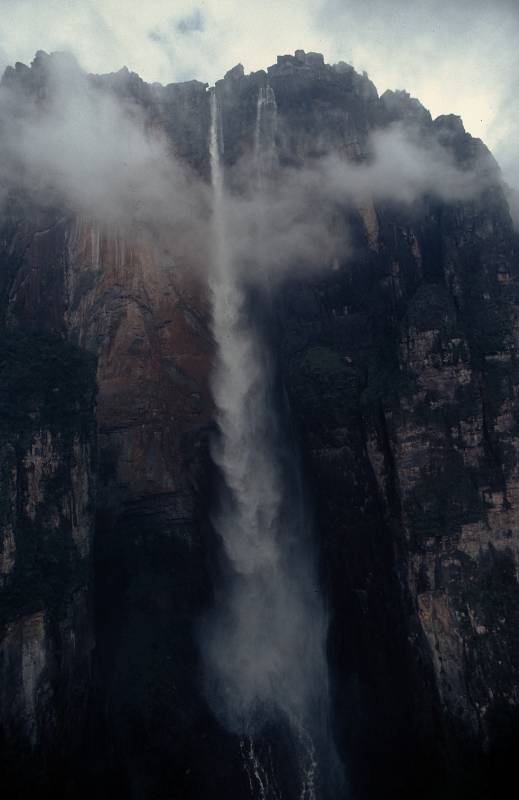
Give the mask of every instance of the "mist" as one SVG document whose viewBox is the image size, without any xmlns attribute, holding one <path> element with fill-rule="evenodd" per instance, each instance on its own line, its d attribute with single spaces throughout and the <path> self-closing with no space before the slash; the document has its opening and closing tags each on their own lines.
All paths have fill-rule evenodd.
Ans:
<svg viewBox="0 0 519 800">
<path fill-rule="evenodd" d="M 507 181 L 513 184 L 516 176 L 518 131 L 515 92 L 519 71 L 519 58 L 516 44 L 519 34 L 519 7 L 515 0 L 453 0 L 391 0 L 303 0 L 297 5 L 267 0 L 258 15 L 256 0 L 207 0 L 202 4 L 189 0 L 180 0 L 168 8 L 159 0 L 149 0 L 145 5 L 134 0 L 80 0 L 74 3 L 63 0 L 42 3 L 35 0 L 2 0 L 4 13 L 0 27 L 0 69 L 18 59 L 28 61 L 37 49 L 71 51 L 87 71 L 106 73 L 125 64 L 137 71 L 145 80 L 167 82 L 195 78 L 212 84 L 234 64 L 242 60 L 247 70 L 257 70 L 275 61 L 276 55 L 300 48 L 323 51 L 328 62 L 343 59 L 359 70 L 366 70 L 380 90 L 404 88 L 421 99 L 434 115 L 451 112 L 462 116 L 468 131 L 484 139 L 502 164 Z"/>
<path fill-rule="evenodd" d="M 14 77 L 25 77 L 24 89 L 9 73 L 4 77 L 0 90 L 0 146 L 2 153 L 0 168 L 0 200 L 5 200 L 10 190 L 23 191 L 43 206 L 52 205 L 91 218 L 101 224 L 126 229 L 128 236 L 141 226 L 157 233 L 168 229 L 177 240 L 177 247 L 193 241 L 199 221 L 209 215 L 207 188 L 175 154 L 172 146 L 158 126 L 153 126 L 146 116 L 145 109 L 99 84 L 82 71 L 73 57 L 60 53 L 49 56 L 39 52 L 30 71 L 20 64 Z M 196 234 L 199 245 L 203 242 L 203 224 Z"/>
<path fill-rule="evenodd" d="M 145 228 L 158 238 L 167 235 L 178 251 L 190 253 L 189 263 L 210 271 L 211 197 L 207 181 L 176 156 L 173 144 L 145 108 L 113 91 L 109 81 L 100 82 L 85 74 L 72 56 L 38 54 L 30 73 L 42 85 L 36 90 L 20 89 L 20 83 L 7 74 L 0 88 L 0 203 L 11 187 L 24 190 L 44 204 L 56 204 L 109 225 L 117 224 L 132 233 Z M 350 254 L 349 235 L 343 211 L 366 203 L 393 202 L 410 205 L 427 193 L 448 202 L 466 202 L 476 197 L 496 176 L 496 165 L 485 152 L 471 168 L 457 164 L 451 151 L 436 138 L 423 139 L 412 126 L 397 124 L 372 133 L 363 162 L 352 162 L 335 151 L 295 168 L 276 168 L 258 191 L 253 154 L 246 155 L 238 166 L 236 190 L 225 195 L 228 243 L 234 259 L 252 280 L 275 280 L 294 270 L 306 271 L 324 268 Z M 258 250 L 257 231 L 259 214 L 268 233 Z M 28 68 L 18 65 L 17 72 L 23 74 Z"/>
<path fill-rule="evenodd" d="M 483 146 L 473 164 L 462 166 L 456 163 L 454 154 L 436 138 L 424 141 L 413 127 L 395 123 L 388 128 L 374 132 L 368 140 L 366 156 L 362 162 L 352 161 L 335 152 L 307 161 L 303 167 L 278 169 L 263 186 L 263 194 L 257 192 L 254 181 L 254 169 L 248 158 L 240 165 L 239 192 L 225 197 L 228 233 L 234 257 L 251 281 L 279 281 L 294 271 L 303 274 L 329 267 L 338 259 L 344 261 L 353 256 L 345 211 L 365 208 L 368 204 L 391 203 L 409 207 L 427 195 L 449 203 L 473 201 L 490 186 L 499 181 L 499 170 L 493 158 Z M 263 237 L 259 249 L 255 240 L 259 216 L 268 235 Z"/>
</svg>

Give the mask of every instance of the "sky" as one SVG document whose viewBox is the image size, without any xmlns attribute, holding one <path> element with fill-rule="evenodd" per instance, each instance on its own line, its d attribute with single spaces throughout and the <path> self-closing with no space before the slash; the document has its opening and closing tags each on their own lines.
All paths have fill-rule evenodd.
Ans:
<svg viewBox="0 0 519 800">
<path fill-rule="evenodd" d="M 211 84 L 239 61 L 249 71 L 267 67 L 281 54 L 300 48 L 322 52 L 329 64 L 343 59 L 360 71 L 366 70 L 379 90 L 403 88 L 422 101 L 432 114 L 453 113 L 461 115 L 468 131 L 484 139 L 496 155 L 510 181 L 519 187 L 519 160 L 516 156 L 516 143 L 519 137 L 519 116 L 514 92 L 519 79 L 519 0 L 301 0 L 145 0 L 0 0 L 0 69 L 19 60 L 29 64 L 37 50 L 70 50 L 88 72 L 111 72 L 126 66 L 148 81 L 171 82 L 195 78 Z"/>
</svg>

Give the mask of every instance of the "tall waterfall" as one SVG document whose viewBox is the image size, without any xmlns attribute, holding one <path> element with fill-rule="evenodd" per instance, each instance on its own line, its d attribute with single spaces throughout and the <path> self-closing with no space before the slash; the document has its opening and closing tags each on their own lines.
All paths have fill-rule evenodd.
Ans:
<svg viewBox="0 0 519 800">
<path fill-rule="evenodd" d="M 248 287 L 234 258 L 222 159 L 221 125 L 216 91 L 211 94 L 210 156 L 214 204 L 213 217 L 214 248 L 210 283 L 214 337 L 218 349 L 212 385 L 220 433 L 212 451 L 225 485 L 220 506 L 212 519 L 223 544 L 224 559 L 216 591 L 216 605 L 205 639 L 209 693 L 212 708 L 229 730 L 239 735 L 250 762 L 251 775 L 257 776 L 259 796 L 268 797 L 268 777 L 254 750 L 254 740 L 266 725 L 282 724 L 290 729 L 299 754 L 301 780 L 297 797 L 314 798 L 315 758 L 314 733 L 327 725 L 327 672 L 325 658 L 326 618 L 319 598 L 301 486 L 279 441 L 284 438 L 273 407 L 274 385 L 271 363 L 257 319 L 250 308 Z M 255 142 L 254 167 L 264 175 L 274 164 L 275 97 L 270 88 L 259 95 Z"/>
<path fill-rule="evenodd" d="M 271 175 L 277 163 L 277 153 L 275 140 L 277 125 L 277 105 L 273 89 L 268 84 L 265 88 L 261 87 L 258 94 L 256 120 L 254 150 L 254 156 L 258 186 L 263 188 L 265 178 Z"/>
</svg>

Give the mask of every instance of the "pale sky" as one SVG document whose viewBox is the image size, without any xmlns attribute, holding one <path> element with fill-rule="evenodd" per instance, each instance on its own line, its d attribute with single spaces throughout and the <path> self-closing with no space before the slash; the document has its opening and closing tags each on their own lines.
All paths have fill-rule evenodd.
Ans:
<svg viewBox="0 0 519 800">
<path fill-rule="evenodd" d="M 0 68 L 16 61 L 30 62 L 37 50 L 71 50 L 86 70 L 96 72 L 115 71 L 125 65 L 148 81 L 156 80 L 164 83 L 195 78 L 211 84 L 239 61 L 249 71 L 267 67 L 281 54 L 300 49 L 321 51 L 330 64 L 343 59 L 360 71 L 366 70 L 381 94 L 387 88 L 404 88 L 420 99 L 433 115 L 452 112 L 461 115 L 468 131 L 483 138 L 497 156 L 510 180 L 519 185 L 519 158 L 515 156 L 519 132 L 519 108 L 515 94 L 519 76 L 519 0 L 325 0 L 170 0 L 0 0 Z"/>
</svg>

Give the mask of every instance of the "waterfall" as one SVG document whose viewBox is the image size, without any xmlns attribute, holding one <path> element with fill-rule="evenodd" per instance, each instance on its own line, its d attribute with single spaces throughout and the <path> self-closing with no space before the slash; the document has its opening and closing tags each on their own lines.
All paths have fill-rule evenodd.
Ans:
<svg viewBox="0 0 519 800">
<path fill-rule="evenodd" d="M 267 448 L 265 380 L 261 363 L 262 357 L 253 331 L 247 326 L 244 291 L 232 255 L 226 230 L 224 184 L 219 147 L 217 101 L 214 92 L 211 97 L 211 162 L 214 199 L 214 217 L 215 255 L 210 287 L 212 295 L 213 331 L 218 350 L 218 363 L 213 382 L 213 393 L 218 413 L 218 423 L 221 434 L 219 445 L 214 451 L 215 460 L 219 464 L 233 500 L 232 507 L 215 523 L 237 575 L 254 575 L 276 564 L 278 556 L 275 538 L 275 523 L 278 513 L 280 499 L 276 471 Z"/>
<path fill-rule="evenodd" d="M 229 730 L 241 737 L 242 751 L 250 756 L 250 772 L 258 784 L 260 796 L 266 796 L 267 777 L 254 748 L 254 740 L 266 725 L 274 725 L 279 721 L 291 730 L 299 761 L 300 786 L 298 797 L 313 799 L 317 765 L 313 734 L 327 724 L 327 674 L 325 654 L 326 621 L 317 585 L 300 486 L 288 469 L 278 441 L 282 436 L 273 408 L 273 379 L 269 355 L 262 341 L 261 328 L 251 311 L 247 286 L 233 255 L 232 237 L 222 159 L 221 125 L 217 94 L 211 91 L 210 157 L 213 194 L 213 258 L 210 281 L 213 333 L 218 352 L 212 383 L 219 434 L 212 453 L 226 487 L 212 521 L 223 545 L 224 561 L 216 592 L 216 605 L 204 638 L 209 700 L 215 712 Z M 254 162 L 258 171 L 265 175 L 274 165 L 276 104 L 273 92 L 267 87 L 258 97 Z"/>
<path fill-rule="evenodd" d="M 273 89 L 268 84 L 265 88 L 261 87 L 258 93 L 254 148 L 254 158 L 258 187 L 263 190 L 265 177 L 271 176 L 277 163 L 277 153 L 275 141 L 277 126 L 277 105 Z"/>
</svg>

